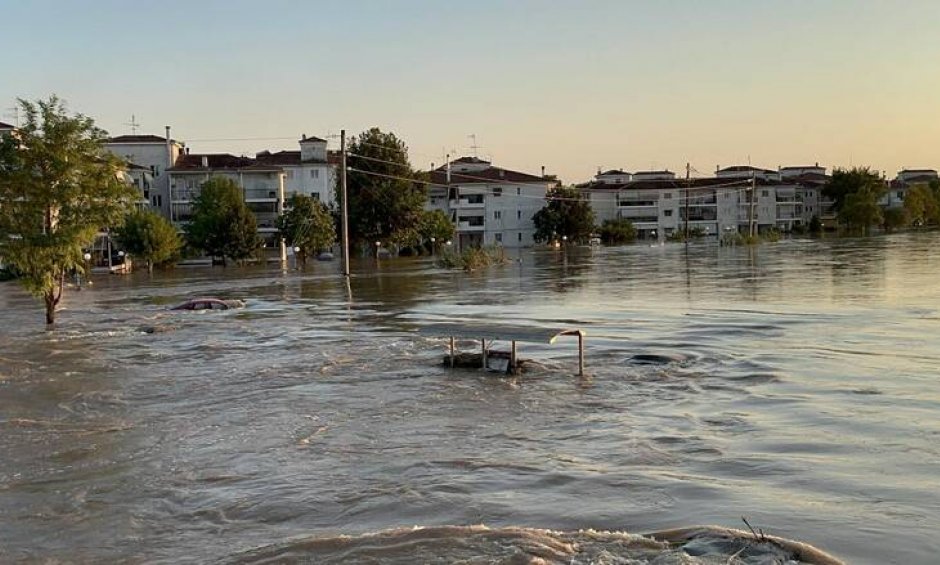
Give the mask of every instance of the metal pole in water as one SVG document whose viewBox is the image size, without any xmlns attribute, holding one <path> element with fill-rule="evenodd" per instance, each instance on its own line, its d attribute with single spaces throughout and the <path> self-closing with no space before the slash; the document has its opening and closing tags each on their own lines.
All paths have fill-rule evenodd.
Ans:
<svg viewBox="0 0 940 565">
<path fill-rule="evenodd" d="M 348 204 L 347 181 L 346 146 L 345 128 L 341 132 L 341 164 L 340 168 L 341 202 L 342 239 L 341 243 L 342 247 L 343 275 L 349 278 L 350 274 L 349 239 L 348 218 Z"/>
<path fill-rule="evenodd" d="M 450 367 L 453 368 L 455 367 L 455 339 L 452 335 L 450 338 Z"/>
<path fill-rule="evenodd" d="M 579 332 L 578 335 L 579 357 L 579 370 L 578 377 L 584 377 L 584 350 L 583 343 L 584 339 L 583 334 Z"/>
</svg>

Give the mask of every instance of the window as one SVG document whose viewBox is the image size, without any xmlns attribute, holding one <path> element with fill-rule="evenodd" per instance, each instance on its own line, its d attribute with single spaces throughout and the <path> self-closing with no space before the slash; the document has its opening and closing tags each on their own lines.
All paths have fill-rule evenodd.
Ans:
<svg viewBox="0 0 940 565">
<path fill-rule="evenodd" d="M 310 194 L 311 198 L 316 201 L 320 201 L 320 193 L 318 192 L 314 192 Z"/>
<path fill-rule="evenodd" d="M 518 242 L 522 242 L 522 234 L 520 231 L 517 235 L 517 240 Z"/>
<path fill-rule="evenodd" d="M 673 211 L 671 210 L 664 210 L 662 214 L 666 217 L 671 217 Z"/>
<path fill-rule="evenodd" d="M 158 177 L 160 174 L 159 170 L 159 166 L 153 166 L 153 173 L 154 177 Z"/>
<path fill-rule="evenodd" d="M 495 236 L 495 241 L 498 243 L 502 243 L 503 239 L 502 237 L 502 233 L 496 233 Z"/>
<path fill-rule="evenodd" d="M 521 195 L 521 187 L 517 187 L 517 195 Z"/>
<path fill-rule="evenodd" d="M 664 199 L 670 199 L 672 198 L 672 194 L 670 193 L 664 193 Z"/>
<path fill-rule="evenodd" d="M 521 210 L 517 210 L 517 220 L 521 220 L 522 218 L 522 214 Z"/>
<path fill-rule="evenodd" d="M 310 178 L 314 179 L 318 179 L 319 177 L 319 170 L 317 169 L 311 169 L 310 172 Z"/>
<path fill-rule="evenodd" d="M 493 189 L 493 196 L 496 197 L 502 196 L 503 189 L 500 187 L 496 187 L 494 188 Z"/>
<path fill-rule="evenodd" d="M 761 197 L 768 197 L 769 195 L 769 191 L 765 190 L 762 190 L 761 193 Z"/>
<path fill-rule="evenodd" d="M 903 199 L 903 195 L 902 191 L 897 191 L 897 198 L 899 199 Z"/>
<path fill-rule="evenodd" d="M 497 210 L 498 211 L 494 211 L 494 219 L 496 220 L 500 220 L 501 218 L 501 211 Z"/>
</svg>

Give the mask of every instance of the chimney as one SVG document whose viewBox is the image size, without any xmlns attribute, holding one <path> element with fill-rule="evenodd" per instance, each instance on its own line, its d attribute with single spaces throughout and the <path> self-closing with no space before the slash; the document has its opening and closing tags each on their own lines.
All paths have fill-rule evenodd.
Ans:
<svg viewBox="0 0 940 565">
<path fill-rule="evenodd" d="M 302 135 L 301 141 L 305 141 L 307 136 L 306 135 L 305 133 L 303 134 Z"/>
<path fill-rule="evenodd" d="M 446 183 L 450 185 L 451 179 L 451 163 L 450 156 L 448 153 L 446 156 L 447 163 L 446 164 Z"/>
<path fill-rule="evenodd" d="M 208 160 L 208 156 L 204 155 L 201 158 L 201 165 L 204 169 L 209 167 Z"/>
<path fill-rule="evenodd" d="M 545 165 L 541 166 L 541 175 L 543 179 L 545 176 Z"/>
<path fill-rule="evenodd" d="M 175 163 L 173 159 L 171 139 L 170 135 L 171 127 L 167 125 L 165 126 L 166 138 L 165 145 L 166 143 L 166 155 L 167 165 L 164 170 L 168 168 L 173 167 Z"/>
<path fill-rule="evenodd" d="M 820 167 L 819 166 L 818 162 L 816 162 L 815 165 L 816 168 Z"/>
<path fill-rule="evenodd" d="M 720 171 L 720 165 L 716 165 L 716 173 Z"/>
</svg>

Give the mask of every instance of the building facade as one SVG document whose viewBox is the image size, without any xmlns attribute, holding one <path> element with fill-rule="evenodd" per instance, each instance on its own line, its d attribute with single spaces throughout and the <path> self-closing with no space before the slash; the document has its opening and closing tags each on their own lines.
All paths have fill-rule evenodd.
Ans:
<svg viewBox="0 0 940 565">
<path fill-rule="evenodd" d="M 449 216 L 456 226 L 456 243 L 461 250 L 470 246 L 498 245 L 510 248 L 528 247 L 534 244 L 535 225 L 532 217 L 547 204 L 546 193 L 557 183 L 552 179 L 496 167 L 489 162 L 475 157 L 462 157 L 431 172 L 431 184 L 426 209 L 440 210 Z"/>
<path fill-rule="evenodd" d="M 152 179 L 148 197 L 152 208 L 158 210 L 164 215 L 169 217 L 170 204 L 169 199 L 169 169 L 173 167 L 177 160 L 183 153 L 184 148 L 182 144 L 169 138 L 152 135 L 125 135 L 109 138 L 105 144 L 105 149 L 131 164 L 149 169 Z"/>
</svg>

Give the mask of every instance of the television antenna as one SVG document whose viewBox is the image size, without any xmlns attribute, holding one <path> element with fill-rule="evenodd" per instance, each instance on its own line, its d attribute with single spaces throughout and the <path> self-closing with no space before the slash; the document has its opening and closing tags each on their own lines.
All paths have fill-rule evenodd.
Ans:
<svg viewBox="0 0 940 565">
<path fill-rule="evenodd" d="M 478 151 L 481 147 L 477 145 L 477 138 L 476 134 L 471 134 L 467 136 L 472 140 L 472 144 L 470 146 L 474 158 L 478 158 Z"/>
<path fill-rule="evenodd" d="M 131 120 L 122 125 L 130 126 L 132 134 L 136 135 L 137 131 L 141 124 L 137 122 L 134 114 L 132 114 Z"/>
</svg>

